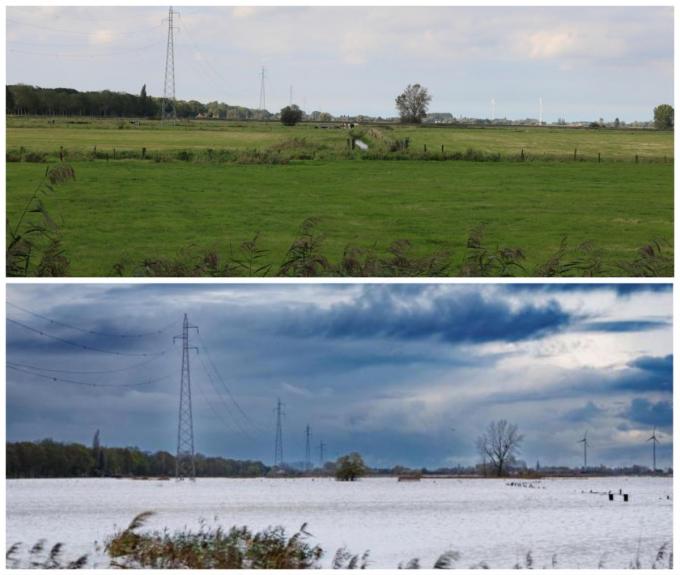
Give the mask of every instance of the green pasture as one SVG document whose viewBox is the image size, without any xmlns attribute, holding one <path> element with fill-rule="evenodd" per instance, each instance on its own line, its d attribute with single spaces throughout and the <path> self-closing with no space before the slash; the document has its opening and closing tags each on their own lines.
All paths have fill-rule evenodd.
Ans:
<svg viewBox="0 0 680 575">
<path fill-rule="evenodd" d="M 549 258 L 565 235 L 573 245 L 589 239 L 602 249 L 606 266 L 634 258 L 637 248 L 656 238 L 673 241 L 673 163 L 581 162 L 357 161 L 304 161 L 281 165 L 253 165 L 129 160 L 73 162 L 77 180 L 59 187 L 44 200 L 51 217 L 60 224 L 64 247 L 74 276 L 108 276 L 118 261 L 173 256 L 186 246 L 215 247 L 224 253 L 260 232 L 259 246 L 268 251 L 267 258 L 277 269 L 304 219 L 319 217 L 318 230 L 326 236 L 323 253 L 336 262 L 348 243 L 384 251 L 395 239 L 411 239 L 418 254 L 447 249 L 455 265 L 463 258 L 469 230 L 485 223 L 489 244 L 523 248 L 529 269 Z M 320 130 L 306 125 L 290 130 L 274 125 L 213 130 L 87 129 L 64 127 L 8 128 L 8 145 L 52 149 L 56 146 L 210 146 L 228 140 L 247 146 L 245 135 L 260 143 L 296 136 L 343 141 L 341 131 Z M 482 140 L 507 150 L 532 143 L 567 150 L 577 142 L 580 147 L 622 157 L 645 145 L 656 154 L 672 153 L 672 135 L 652 133 L 568 132 L 496 130 L 461 130 L 433 128 L 397 128 L 414 142 L 446 140 L 446 145 L 483 146 Z M 7 209 L 10 220 L 16 218 L 45 172 L 46 164 L 7 163 Z M 476 143 L 465 134 L 480 135 Z"/>
<path fill-rule="evenodd" d="M 158 121 L 141 120 L 137 123 L 127 119 L 111 120 L 25 118 L 8 118 L 7 149 L 46 153 L 55 158 L 61 146 L 68 152 L 90 152 L 96 147 L 101 152 L 147 149 L 147 153 L 167 151 L 208 149 L 263 150 L 287 141 L 304 139 L 307 143 L 326 150 L 326 155 L 342 153 L 347 149 L 348 131 L 337 124 L 307 123 L 286 127 L 277 122 L 254 122 L 196 121 L 180 122 L 175 126 L 161 127 Z M 583 129 L 548 127 L 502 127 L 404 126 L 393 125 L 359 126 L 352 131 L 365 139 L 373 150 L 384 147 L 394 140 L 410 139 L 410 150 L 420 153 L 427 147 L 429 153 L 446 152 L 463 152 L 470 148 L 484 152 L 516 157 L 523 151 L 529 159 L 547 157 L 571 161 L 576 150 L 577 159 L 596 161 L 599 153 L 602 161 L 634 161 L 637 154 L 639 161 L 670 161 L 673 156 L 673 133 L 648 130 Z"/>
</svg>

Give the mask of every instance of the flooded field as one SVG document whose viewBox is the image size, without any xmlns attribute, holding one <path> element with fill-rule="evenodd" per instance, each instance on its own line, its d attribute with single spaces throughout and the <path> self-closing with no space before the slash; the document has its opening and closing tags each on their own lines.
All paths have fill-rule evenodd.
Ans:
<svg viewBox="0 0 680 575">
<path fill-rule="evenodd" d="M 7 481 L 7 542 L 31 545 L 43 537 L 50 544 L 63 541 L 67 558 L 88 552 L 100 568 L 106 566 L 106 559 L 95 551 L 95 542 L 102 542 L 119 527 L 125 527 L 136 514 L 149 510 L 156 512 L 146 528 L 198 528 L 201 519 L 212 525 L 246 525 L 256 530 L 272 525 L 282 525 L 292 532 L 306 522 L 313 538 L 325 550 L 324 565 L 328 565 L 338 547 L 346 546 L 353 554 L 370 550 L 371 568 L 392 568 L 417 556 L 423 567 L 430 567 L 441 553 L 452 549 L 462 554 L 457 566 L 466 568 L 483 561 L 493 568 L 511 568 L 531 551 L 535 567 L 550 567 L 554 560 L 559 568 L 627 567 L 638 555 L 643 567 L 650 567 L 661 544 L 672 542 L 672 478 L 618 478 L 556 479 L 532 482 L 533 487 L 513 486 L 507 480 L 437 479 L 398 483 L 395 479 L 366 479 L 353 483 L 340 483 L 330 479 L 199 479 L 195 483 L 156 480 L 140 481 L 121 479 L 44 479 Z M 629 494 L 630 502 L 624 503 L 618 491 Z M 608 501 L 607 491 L 616 492 L 615 501 Z"/>
</svg>

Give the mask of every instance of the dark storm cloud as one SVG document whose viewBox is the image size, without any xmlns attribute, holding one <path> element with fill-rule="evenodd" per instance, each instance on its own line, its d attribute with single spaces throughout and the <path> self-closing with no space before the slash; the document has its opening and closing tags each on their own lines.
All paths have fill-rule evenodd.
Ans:
<svg viewBox="0 0 680 575">
<path fill-rule="evenodd" d="M 548 284 L 517 284 L 513 286 L 517 291 L 552 293 L 594 293 L 603 291 L 616 293 L 617 296 L 624 297 L 628 297 L 632 295 L 648 293 L 667 293 L 672 292 L 673 285 L 669 283 L 649 283 L 639 284 L 631 283 L 609 284 L 602 283 L 596 284 L 585 284 L 573 283 L 565 284 L 552 283 Z"/>
<path fill-rule="evenodd" d="M 668 427 L 672 426 L 673 420 L 673 409 L 672 402 L 667 400 L 655 402 L 650 401 L 644 398 L 634 398 L 621 416 L 635 423 L 651 426 L 664 427 Z"/>
<path fill-rule="evenodd" d="M 510 403 L 519 403 L 528 401 L 547 402 L 559 399 L 580 397 L 586 394 L 605 397 L 618 392 L 673 393 L 672 365 L 673 355 L 661 357 L 642 356 L 634 360 L 621 370 L 594 369 L 589 368 L 565 370 L 560 377 L 560 385 L 529 391 L 511 391 L 488 398 L 489 402 Z"/>
<path fill-rule="evenodd" d="M 621 333 L 630 332 L 636 332 L 647 331 L 670 326 L 670 322 L 666 321 L 628 321 L 620 320 L 618 321 L 594 321 L 582 323 L 578 328 L 584 331 Z"/>
<path fill-rule="evenodd" d="M 625 371 L 622 375 L 614 380 L 612 387 L 619 390 L 634 391 L 655 391 L 672 393 L 673 389 L 673 356 L 669 355 L 662 357 L 641 356 L 629 364 L 629 369 Z"/>
<path fill-rule="evenodd" d="M 591 401 L 589 401 L 582 407 L 565 412 L 564 418 L 568 421 L 573 422 L 584 422 L 589 421 L 605 413 L 606 410 L 596 405 Z"/>
<path fill-rule="evenodd" d="M 437 339 L 450 343 L 480 343 L 498 341 L 514 342 L 535 338 L 556 332 L 569 325 L 571 317 L 556 301 L 540 306 L 525 304 L 514 310 L 506 300 L 485 298 L 477 292 L 467 292 L 456 298 L 432 294 L 427 303 L 409 305 L 393 293 L 390 288 L 373 286 L 364 291 L 358 299 L 350 304 L 342 303 L 334 305 L 330 310 L 313 309 L 303 317 L 292 321 L 286 321 L 286 332 L 300 337 L 357 338 L 386 337 L 400 340 Z"/>
</svg>

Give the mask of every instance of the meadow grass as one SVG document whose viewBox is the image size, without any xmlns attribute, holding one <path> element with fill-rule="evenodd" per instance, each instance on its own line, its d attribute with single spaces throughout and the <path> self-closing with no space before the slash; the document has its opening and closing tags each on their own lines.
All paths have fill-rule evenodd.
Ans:
<svg viewBox="0 0 680 575">
<path fill-rule="evenodd" d="M 338 154 L 346 152 L 348 132 L 337 125 L 308 122 L 290 128 L 274 122 L 183 121 L 174 126 L 161 127 L 158 121 L 141 120 L 137 125 L 125 119 L 98 120 L 57 118 L 52 125 L 48 118 L 9 118 L 6 136 L 7 150 L 23 149 L 57 156 L 61 146 L 68 151 L 82 153 L 92 151 L 96 145 L 98 151 L 112 153 L 113 149 L 136 151 L 146 148 L 149 154 L 171 150 L 226 149 L 264 149 L 292 139 L 302 139 Z M 380 146 L 382 140 L 410 139 L 410 150 L 421 153 L 426 145 L 429 153 L 441 152 L 442 144 L 446 153 L 463 152 L 470 148 L 484 152 L 516 157 L 523 152 L 529 158 L 551 157 L 572 161 L 575 149 L 578 159 L 596 161 L 600 153 L 602 161 L 634 161 L 636 154 L 640 161 L 670 161 L 673 156 L 673 133 L 665 131 L 613 129 L 578 129 L 554 127 L 507 127 L 411 126 L 393 124 L 376 126 L 372 131 L 371 126 L 360 126 L 354 133 L 364 133 L 372 149 Z"/>
<path fill-rule="evenodd" d="M 299 161 L 284 165 L 252 165 L 128 160 L 110 161 L 73 162 L 77 179 L 45 200 L 50 214 L 60 225 L 63 249 L 71 262 L 70 276 L 108 276 L 122 259 L 137 262 L 145 258 L 174 257 L 186 246 L 215 247 L 222 253 L 261 232 L 258 246 L 267 250 L 266 258 L 277 270 L 305 218 L 318 218 L 317 230 L 325 235 L 324 253 L 337 260 L 349 243 L 383 252 L 392 241 L 403 239 L 412 240 L 416 254 L 446 249 L 455 263 L 462 261 L 470 229 L 485 223 L 488 243 L 523 248 L 528 269 L 548 259 L 566 235 L 573 245 L 590 239 L 602 250 L 603 262 L 612 269 L 619 261 L 633 259 L 638 248 L 657 237 L 673 243 L 673 167 L 671 163 L 549 162 Z M 7 164 L 7 209 L 10 220 L 18 214 L 46 169 L 44 165 L 23 162 Z M 105 129 L 115 137 L 137 137 L 138 131 Z M 187 136 L 205 143 L 205 135 L 188 132 Z M 90 130 L 73 129 L 72 133 L 89 135 Z M 272 134 L 282 133 L 284 128 L 272 129 Z M 20 128 L 28 134 L 35 129 Z"/>
</svg>

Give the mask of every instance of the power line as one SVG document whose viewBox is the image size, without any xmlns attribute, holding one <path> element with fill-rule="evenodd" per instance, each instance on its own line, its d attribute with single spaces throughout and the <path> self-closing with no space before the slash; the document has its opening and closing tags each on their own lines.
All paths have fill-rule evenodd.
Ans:
<svg viewBox="0 0 680 575">
<path fill-rule="evenodd" d="M 224 425 L 230 433 L 234 431 L 234 427 L 230 423 L 228 419 L 224 417 L 224 415 L 215 408 L 213 404 L 204 392 L 201 386 L 199 384 L 198 389 L 200 394 L 213 413 Z"/>
<path fill-rule="evenodd" d="M 219 390 L 207 368 L 202 358 L 199 353 L 199 359 L 204 370 L 212 386 L 218 397 L 222 403 L 232 419 L 238 431 L 251 440 L 252 438 L 250 435 L 241 425 L 235 417 L 234 419 L 231 409 L 222 396 Z"/>
<path fill-rule="evenodd" d="M 61 33 L 64 34 L 76 36 L 82 36 L 91 37 L 93 32 L 83 32 L 70 29 L 64 29 L 49 27 L 27 22 L 25 22 L 11 18 L 6 18 L 6 21 L 16 24 L 43 30 Z M 139 29 L 130 31 L 115 31 L 115 35 L 128 36 L 137 36 L 150 33 L 151 31 L 161 27 L 163 23 Z"/>
<path fill-rule="evenodd" d="M 107 56 L 115 56 L 143 52 L 151 48 L 161 45 L 162 41 L 159 41 L 143 46 L 122 50 L 102 52 L 101 51 L 93 52 L 91 50 L 91 46 L 87 46 L 89 51 L 85 52 L 81 51 L 75 52 L 69 52 L 39 51 L 12 48 L 8 48 L 8 51 L 19 53 L 28 54 L 47 56 L 53 56 L 71 58 L 97 58 Z"/>
<path fill-rule="evenodd" d="M 194 41 L 186 25 L 186 21 L 180 15 L 180 19 L 182 23 L 183 29 L 189 42 L 193 48 L 195 54 L 199 56 L 198 61 L 205 69 L 213 73 L 224 85 L 220 86 L 216 83 L 214 79 L 210 78 L 210 81 L 214 83 L 212 84 L 220 90 L 226 91 L 225 89 L 228 82 L 213 66 L 209 61 L 203 59 L 203 52 Z"/>
<path fill-rule="evenodd" d="M 88 375 L 93 375 L 115 373 L 132 370 L 149 364 L 157 360 L 161 356 L 156 356 L 133 365 L 117 369 L 97 370 L 71 370 L 47 368 L 38 366 L 13 362 L 14 364 L 31 370 L 55 373 L 60 373 Z"/>
<path fill-rule="evenodd" d="M 245 421 L 254 428 L 257 427 L 235 398 L 229 387 L 226 383 L 212 360 L 211 356 L 203 339 L 199 333 L 198 337 L 207 359 L 220 382 L 226 391 L 230 399 Z"/>
<path fill-rule="evenodd" d="M 114 355 L 121 356 L 125 356 L 148 357 L 165 355 L 167 349 L 161 352 L 137 353 L 115 351 L 103 349 L 79 343 L 59 337 L 29 326 L 11 318 L 7 317 L 7 321 L 39 335 L 50 338 L 65 344 L 82 349 L 92 351 Z"/>
<path fill-rule="evenodd" d="M 32 311 L 11 302 L 7 301 L 8 305 L 16 309 L 49 322 L 49 323 L 65 327 L 91 335 L 106 337 L 135 338 L 139 338 L 162 334 L 170 328 L 178 324 L 176 320 L 157 330 L 143 333 L 125 333 L 103 332 L 82 328 Z"/>
<path fill-rule="evenodd" d="M 79 385 L 91 387 L 126 388 L 136 387 L 148 385 L 170 378 L 170 375 L 167 375 L 153 379 L 146 380 L 141 382 L 124 384 L 111 384 L 87 382 L 40 374 L 18 367 L 10 362 L 7 362 L 7 368 L 16 371 L 28 374 L 35 377 L 38 377 L 52 381 Z"/>
</svg>

